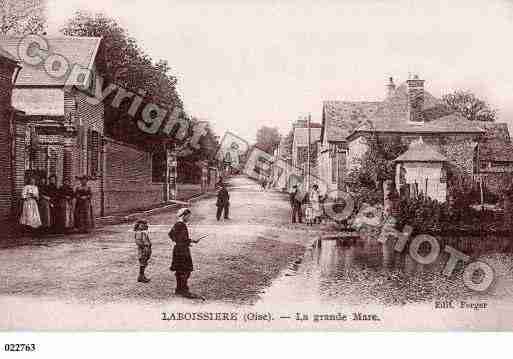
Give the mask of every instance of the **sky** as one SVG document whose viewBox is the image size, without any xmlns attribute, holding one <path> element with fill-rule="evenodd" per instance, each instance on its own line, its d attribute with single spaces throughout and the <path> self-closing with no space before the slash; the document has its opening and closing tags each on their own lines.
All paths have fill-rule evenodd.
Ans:
<svg viewBox="0 0 513 359">
<path fill-rule="evenodd" d="M 425 81 L 425 89 L 437 97 L 457 89 L 469 89 L 499 110 L 499 122 L 508 122 L 511 132 L 513 121 L 513 49 L 511 42 L 513 31 L 513 2 L 501 0 L 473 1 L 404 1 L 348 0 L 293 1 L 201 0 L 177 1 L 151 0 L 48 0 L 48 34 L 53 35 L 77 9 L 104 13 L 116 19 L 153 59 L 167 59 L 178 82 L 178 89 L 189 114 L 211 121 L 219 136 L 228 130 L 252 142 L 259 126 L 277 126 L 282 134 L 286 134 L 295 120 L 310 113 L 313 121 L 320 122 L 323 100 L 382 100 L 385 95 L 385 86 L 389 76 L 398 84 L 406 80 L 410 74 L 417 74 Z"/>
</svg>

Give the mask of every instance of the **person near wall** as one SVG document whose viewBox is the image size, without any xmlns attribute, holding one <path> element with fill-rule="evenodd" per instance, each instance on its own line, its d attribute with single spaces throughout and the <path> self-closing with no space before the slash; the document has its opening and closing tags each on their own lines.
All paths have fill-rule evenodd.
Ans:
<svg viewBox="0 0 513 359">
<path fill-rule="evenodd" d="M 204 165 L 203 164 L 201 171 L 201 190 L 202 192 L 206 192 L 208 189 L 208 167 Z"/>
<path fill-rule="evenodd" d="M 190 248 L 191 243 L 198 243 L 200 240 L 190 240 L 187 224 L 190 220 L 192 213 L 190 209 L 186 208 L 182 208 L 177 213 L 177 221 L 168 234 L 170 238 L 174 243 L 171 267 L 170 265 L 170 270 L 175 272 L 176 282 L 176 287 L 175 294 L 189 298 L 197 298 L 197 296 L 191 293 L 188 285 L 188 281 L 192 271 L 193 271 L 193 263 Z"/>
<path fill-rule="evenodd" d="M 79 232 L 83 233 L 87 233 L 91 231 L 94 226 L 94 221 L 92 205 L 92 193 L 91 189 L 88 184 L 88 177 L 84 175 L 76 178 L 80 181 L 80 184 L 75 190 L 76 203 L 75 208 L 75 225 Z"/>
<path fill-rule="evenodd" d="M 217 209 L 216 217 L 219 222 L 220 219 L 224 211 L 224 219 L 229 219 L 229 194 L 224 183 L 220 183 L 220 188 L 217 194 L 217 199 L 216 203 Z"/>
<path fill-rule="evenodd" d="M 40 177 L 39 194 L 39 211 L 42 224 L 40 229 L 44 232 L 49 232 L 53 228 L 54 220 L 53 216 L 54 212 L 54 205 L 53 200 L 54 192 L 54 188 L 45 177 Z"/>
<path fill-rule="evenodd" d="M 58 226 L 60 231 L 68 232 L 73 229 L 74 225 L 74 192 L 73 188 L 69 179 L 65 179 L 63 182 L 63 186 L 60 187 L 58 191 L 59 204 L 58 207 Z"/>
<path fill-rule="evenodd" d="M 39 198 L 39 191 L 36 185 L 36 181 L 34 177 L 29 177 L 28 184 L 23 187 L 22 194 L 22 202 L 23 200 L 22 212 L 19 221 L 20 224 L 26 228 L 24 229 L 33 232 L 41 227 L 42 223 L 40 217 L 37 201 Z"/>
<path fill-rule="evenodd" d="M 321 223 L 322 213 L 321 205 L 322 195 L 321 195 L 317 184 L 314 184 L 308 196 L 310 204 L 312 209 L 313 223 Z"/>
<path fill-rule="evenodd" d="M 51 175 L 49 178 L 49 182 L 46 189 L 47 194 L 50 199 L 50 221 L 51 219 L 50 230 L 54 232 L 57 228 L 57 220 L 59 213 L 59 189 L 57 185 L 57 179 L 56 175 Z"/>
<path fill-rule="evenodd" d="M 292 223 L 296 223 L 296 218 L 298 223 L 302 223 L 302 205 L 304 196 L 302 197 L 297 185 L 293 185 L 291 193 L 290 191 L 289 197 L 292 213 L 291 217 L 291 221 Z"/>
</svg>

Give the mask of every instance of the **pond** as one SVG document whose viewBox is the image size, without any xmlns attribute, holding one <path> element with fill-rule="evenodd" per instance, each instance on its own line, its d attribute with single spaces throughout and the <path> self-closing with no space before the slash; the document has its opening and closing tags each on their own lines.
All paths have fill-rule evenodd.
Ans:
<svg viewBox="0 0 513 359">
<path fill-rule="evenodd" d="M 434 263 L 427 265 L 420 264 L 411 258 L 407 249 L 400 253 L 393 249 L 393 240 L 383 244 L 372 238 L 342 239 L 331 238 L 317 240 L 306 252 L 303 258 L 292 263 L 282 277 L 278 278 L 263 296 L 262 302 L 280 302 L 313 304 L 326 303 L 356 305 L 366 304 L 395 305 L 443 300 L 458 300 L 513 299 L 513 247 L 511 238 L 494 236 L 480 237 L 438 237 L 442 253 Z M 447 244 L 471 257 L 470 261 L 479 260 L 488 263 L 494 270 L 494 282 L 485 292 L 477 292 L 466 287 L 463 281 L 463 262 L 459 263 L 450 278 L 441 273 L 450 255 L 443 250 Z"/>
</svg>

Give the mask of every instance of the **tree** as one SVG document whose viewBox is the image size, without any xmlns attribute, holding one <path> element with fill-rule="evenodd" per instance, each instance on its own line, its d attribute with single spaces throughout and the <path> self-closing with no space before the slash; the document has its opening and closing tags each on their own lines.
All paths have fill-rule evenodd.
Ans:
<svg viewBox="0 0 513 359">
<path fill-rule="evenodd" d="M 293 138 L 293 129 L 289 131 L 289 132 L 280 143 L 281 149 L 280 147 L 281 159 L 284 160 L 288 160 L 292 158 Z"/>
<path fill-rule="evenodd" d="M 281 136 L 279 133 L 278 128 L 274 127 L 263 126 L 258 129 L 256 137 L 256 142 L 255 146 L 261 150 L 267 153 L 272 154 L 273 150 L 278 146 L 281 140 Z"/>
<path fill-rule="evenodd" d="M 381 138 L 377 135 L 373 134 L 366 139 L 368 148 L 364 155 L 357 160 L 357 165 L 348 173 L 348 185 L 357 203 L 358 208 L 363 202 L 372 203 L 378 203 L 383 200 L 382 189 L 383 180 L 394 180 L 395 168 L 394 159 L 407 150 L 407 145 L 403 144 L 398 136 L 386 140 Z"/>
<path fill-rule="evenodd" d="M 176 107 L 183 113 L 183 103 L 176 89 L 177 79 L 170 73 L 171 69 L 167 61 L 161 60 L 154 62 L 138 45 L 135 39 L 113 19 L 103 14 L 93 14 L 79 10 L 64 26 L 60 31 L 66 36 L 87 36 L 102 37 L 96 60 L 96 69 L 103 78 L 104 87 L 110 83 L 114 83 L 125 89 L 138 94 L 143 94 L 144 103 L 154 103 L 170 111 Z M 134 120 L 128 114 L 129 101 L 124 101 L 119 109 L 108 105 L 105 109 L 105 123 L 106 133 L 119 140 L 146 147 L 159 146 L 162 140 L 155 136 L 145 134 L 137 128 Z M 110 103 L 109 98 L 105 103 Z"/>
<path fill-rule="evenodd" d="M 177 171 L 179 175 L 179 180 L 185 182 L 198 182 L 201 177 L 201 167 L 206 164 L 212 165 L 216 166 L 216 155 L 219 144 L 219 137 L 215 135 L 214 131 L 208 123 L 205 129 L 207 133 L 200 138 L 200 150 L 194 152 L 187 156 L 181 157 L 178 160 L 178 167 Z M 190 121 L 194 124 L 200 120 L 193 117 Z"/>
<path fill-rule="evenodd" d="M 0 34 L 7 35 L 12 35 L 35 34 L 42 33 L 45 25 L 44 9 L 43 0 L 0 0 Z"/>
<path fill-rule="evenodd" d="M 455 92 L 442 96 L 443 103 L 453 110 L 460 114 L 470 121 L 495 121 L 496 117 L 496 110 L 491 108 L 485 101 L 478 98 L 470 91 L 455 91 Z"/>
</svg>

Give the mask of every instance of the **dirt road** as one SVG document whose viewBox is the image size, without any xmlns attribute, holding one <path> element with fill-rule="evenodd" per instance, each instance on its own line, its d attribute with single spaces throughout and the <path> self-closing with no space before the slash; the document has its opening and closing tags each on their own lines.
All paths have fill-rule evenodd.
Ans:
<svg viewBox="0 0 513 359">
<path fill-rule="evenodd" d="M 66 238 L 52 240 L 40 245 L 30 245 L 0 250 L 0 260 L 2 267 L 0 274 L 0 296 L 24 296 L 90 303 L 114 303 L 122 301 L 149 303 L 166 303 L 177 299 L 174 295 L 175 281 L 173 273 L 169 271 L 172 246 L 167 234 L 175 219 L 175 210 L 148 217 L 154 253 L 146 274 L 152 279 L 148 284 L 137 283 L 138 263 L 130 224 L 107 226 L 90 235 L 73 235 Z M 231 179 L 229 188 L 231 199 L 230 220 L 216 221 L 215 216 L 215 198 L 200 200 L 192 206 L 193 216 L 190 226 L 191 237 L 208 234 L 207 238 L 192 248 L 195 269 L 190 280 L 191 291 L 206 297 L 208 302 L 220 302 L 238 304 L 250 304 L 255 302 L 261 293 L 283 269 L 302 255 L 306 246 L 319 234 L 303 225 L 289 225 L 289 206 L 286 195 L 275 192 L 262 192 L 258 185 L 243 176 Z"/>
</svg>

